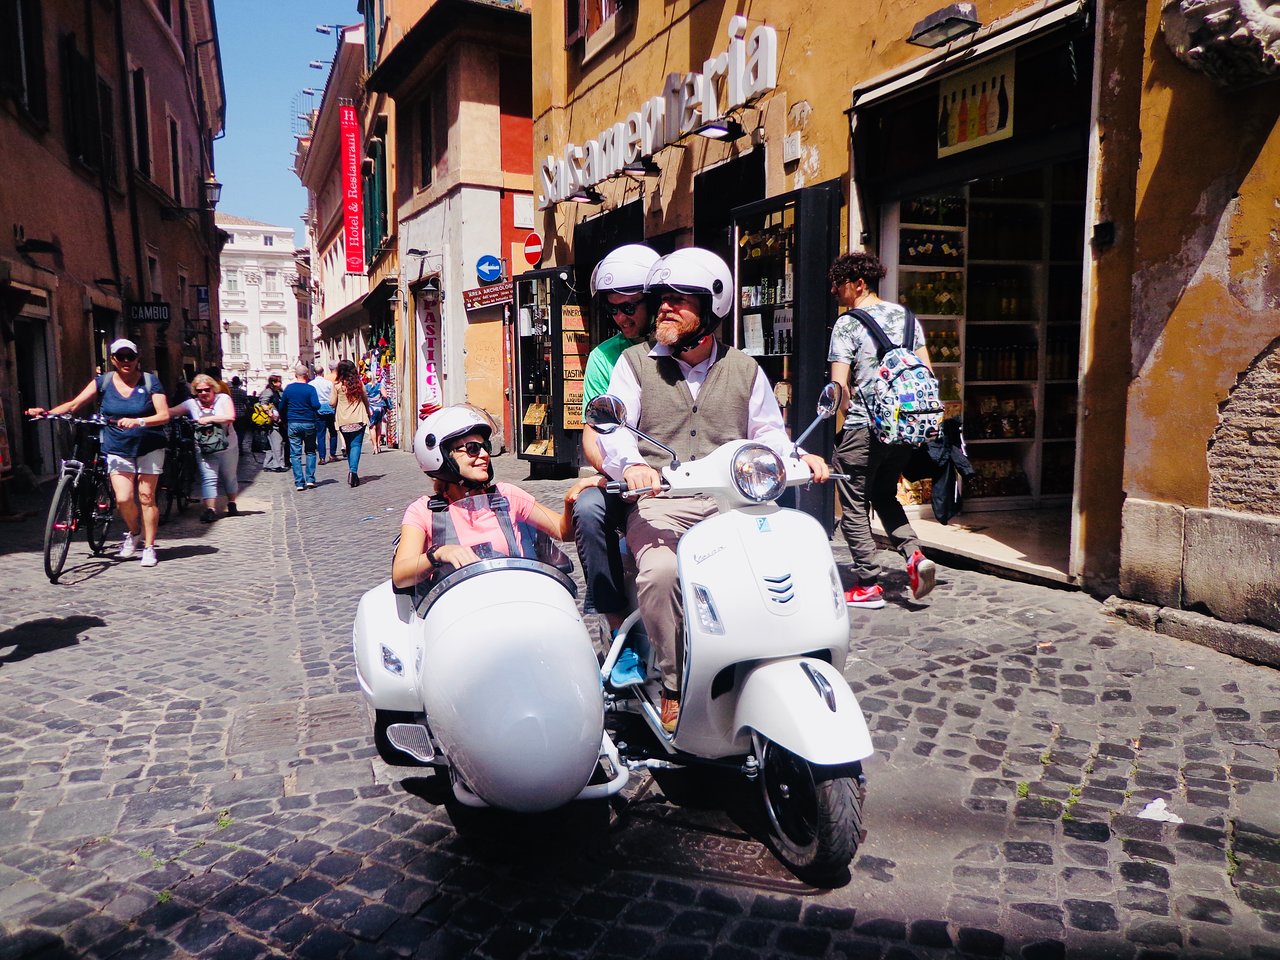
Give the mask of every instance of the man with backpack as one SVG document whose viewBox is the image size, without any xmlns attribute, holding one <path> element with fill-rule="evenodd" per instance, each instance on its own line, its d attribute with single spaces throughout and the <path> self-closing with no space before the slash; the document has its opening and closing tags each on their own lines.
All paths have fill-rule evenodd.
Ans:
<svg viewBox="0 0 1280 960">
<path fill-rule="evenodd" d="M 892 544 L 907 560 L 906 570 L 913 597 L 920 600 L 933 589 L 936 573 L 935 563 L 926 558 L 896 496 L 898 477 L 917 445 L 937 433 L 941 410 L 920 323 L 907 308 L 880 299 L 875 291 L 887 271 L 877 256 L 860 251 L 839 256 L 828 271 L 831 288 L 843 311 L 833 327 L 828 357 L 831 379 L 846 390 L 846 418 L 833 462 L 836 471 L 849 475 L 850 480 L 836 480 L 843 511 L 839 527 L 852 553 L 854 585 L 845 592 L 847 606 L 872 609 L 885 607 L 868 510 L 875 509 Z"/>
<path fill-rule="evenodd" d="M 230 394 L 235 414 L 235 428 L 238 438 L 241 453 L 245 452 L 245 444 L 250 441 L 252 424 L 251 417 L 252 399 L 243 388 L 241 379 L 234 375 L 230 382 Z"/>
</svg>

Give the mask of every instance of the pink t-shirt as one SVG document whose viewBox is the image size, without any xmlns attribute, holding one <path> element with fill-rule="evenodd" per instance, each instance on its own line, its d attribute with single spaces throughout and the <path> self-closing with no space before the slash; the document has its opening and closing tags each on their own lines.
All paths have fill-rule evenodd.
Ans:
<svg viewBox="0 0 1280 960">
<path fill-rule="evenodd" d="M 490 543 L 496 552 L 506 555 L 509 551 L 495 513 L 486 505 L 479 509 L 472 510 L 465 506 L 484 499 L 483 495 L 450 505 L 449 510 L 460 544 L 469 547 L 484 543 Z M 534 498 L 515 486 L 500 482 L 495 487 L 509 502 L 510 517 L 513 525 L 528 521 L 536 502 Z M 429 497 L 425 496 L 409 504 L 401 524 L 418 528 L 425 532 L 424 551 L 431 547 L 432 512 L 428 507 Z"/>
</svg>

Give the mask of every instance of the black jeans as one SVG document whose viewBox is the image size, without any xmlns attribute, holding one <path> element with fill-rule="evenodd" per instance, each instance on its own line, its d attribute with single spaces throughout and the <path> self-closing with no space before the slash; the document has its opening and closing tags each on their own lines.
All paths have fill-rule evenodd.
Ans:
<svg viewBox="0 0 1280 960">
<path fill-rule="evenodd" d="M 920 546 L 896 496 L 898 480 L 903 467 L 913 452 L 911 447 L 882 444 L 868 427 L 844 429 L 832 461 L 836 471 L 850 475 L 850 479 L 835 481 L 841 500 L 842 514 L 839 526 L 852 554 L 852 569 L 855 585 L 875 584 L 883 571 L 875 558 L 877 549 L 871 532 L 869 510 L 874 509 L 886 531 L 892 546 L 908 559 Z"/>
<path fill-rule="evenodd" d="M 625 528 L 626 516 L 633 506 L 618 495 L 608 494 L 598 487 L 589 487 L 581 493 L 573 507 L 575 540 L 586 586 L 585 609 L 589 612 L 604 613 L 624 613 L 627 607 L 627 595 L 623 576 L 619 542 L 619 530 Z"/>
</svg>

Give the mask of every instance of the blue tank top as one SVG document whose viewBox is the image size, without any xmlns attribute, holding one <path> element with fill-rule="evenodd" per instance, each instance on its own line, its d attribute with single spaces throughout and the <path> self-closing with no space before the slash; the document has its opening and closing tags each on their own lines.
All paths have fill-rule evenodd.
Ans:
<svg viewBox="0 0 1280 960">
<path fill-rule="evenodd" d="M 106 374 L 99 380 L 100 400 L 100 413 L 111 419 L 148 417 L 157 414 L 152 397 L 156 394 L 164 395 L 164 390 L 156 377 L 144 375 L 127 396 L 122 396 L 117 388 L 114 374 Z M 103 451 L 132 459 L 166 447 L 167 441 L 163 428 L 151 427 L 126 429 L 108 425 L 103 431 Z M 151 390 L 146 388 L 149 379 Z"/>
</svg>

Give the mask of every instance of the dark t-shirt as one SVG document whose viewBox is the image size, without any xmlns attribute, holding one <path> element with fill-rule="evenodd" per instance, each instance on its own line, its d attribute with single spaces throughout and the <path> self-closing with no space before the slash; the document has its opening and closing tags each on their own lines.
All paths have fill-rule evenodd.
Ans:
<svg viewBox="0 0 1280 960">
<path fill-rule="evenodd" d="M 296 381 L 286 386 L 283 392 L 280 405 L 280 411 L 283 419 L 290 424 L 299 423 L 313 426 L 318 425 L 319 399 L 315 389 L 308 383 Z"/>
<path fill-rule="evenodd" d="M 148 417 L 156 414 L 153 397 L 165 392 L 157 377 L 144 375 L 126 397 L 117 390 L 115 374 L 105 374 L 100 382 L 100 413 L 111 419 Z M 132 459 L 163 448 L 168 444 L 163 427 L 150 427 L 126 429 L 108 425 L 103 431 L 103 451 Z M 146 388 L 150 378 L 150 391 Z"/>
</svg>

